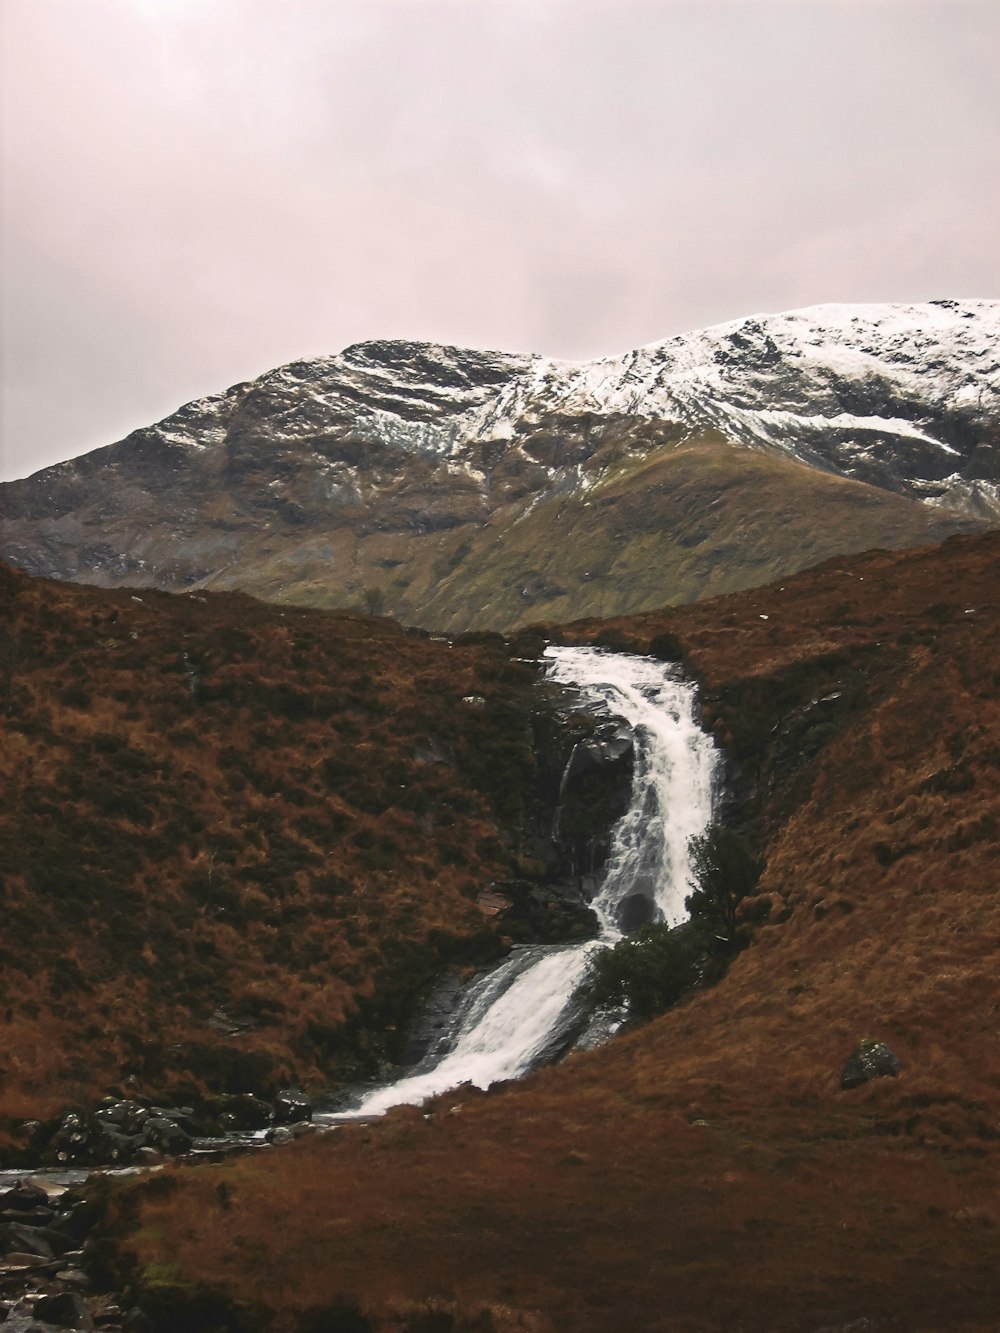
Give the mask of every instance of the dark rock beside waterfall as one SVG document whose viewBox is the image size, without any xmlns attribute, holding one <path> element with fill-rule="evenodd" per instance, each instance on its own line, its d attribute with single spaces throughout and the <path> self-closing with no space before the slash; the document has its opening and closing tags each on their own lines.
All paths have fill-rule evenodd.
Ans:
<svg viewBox="0 0 1000 1333">
<path fill-rule="evenodd" d="M 613 826 L 627 811 L 631 795 L 634 760 L 633 738 L 629 729 L 621 719 L 608 718 L 597 723 L 592 734 L 578 741 L 571 754 L 563 776 L 557 820 L 556 842 L 567 872 L 580 882 L 598 872 L 607 859 Z"/>
<path fill-rule="evenodd" d="M 597 916 L 584 900 L 578 886 L 561 884 L 539 886 L 528 881 L 516 880 L 495 884 L 494 888 L 511 902 L 503 917 L 503 930 L 518 943 L 556 944 L 596 937 L 600 929 Z"/>
<path fill-rule="evenodd" d="M 273 1120 L 276 1125 L 287 1125 L 312 1120 L 313 1108 L 306 1098 L 299 1094 L 287 1091 L 278 1094 L 273 1103 Z"/>
<path fill-rule="evenodd" d="M 570 783 L 582 776 L 617 764 L 627 757 L 631 759 L 633 752 L 633 739 L 629 727 L 623 722 L 611 720 L 599 724 L 592 735 L 578 742 L 574 748 L 564 775 L 564 783 Z"/>
<path fill-rule="evenodd" d="M 140 1134 L 150 1115 L 150 1108 L 137 1101 L 128 1099 L 120 1100 L 109 1098 L 95 1113 L 94 1119 L 113 1127 L 120 1134 L 129 1135 Z"/>
<path fill-rule="evenodd" d="M 70 1112 L 65 1115 L 50 1141 L 47 1155 L 50 1160 L 57 1164 L 72 1165 L 83 1162 L 90 1162 L 92 1155 L 92 1136 L 84 1116 L 76 1112 Z"/>
<path fill-rule="evenodd" d="M 848 1059 L 841 1074 L 840 1085 L 842 1089 L 847 1090 L 857 1087 L 873 1079 L 881 1077 L 896 1077 L 902 1067 L 901 1063 L 888 1046 L 878 1041 L 869 1039 L 860 1042 Z"/>
<path fill-rule="evenodd" d="M 191 1149 L 193 1142 L 192 1136 L 174 1120 L 164 1115 L 150 1117 L 144 1128 L 143 1140 L 144 1146 L 150 1146 L 171 1155 L 179 1155 L 187 1152 Z"/>
<path fill-rule="evenodd" d="M 399 1063 L 404 1066 L 415 1065 L 433 1051 L 437 1051 L 450 1029 L 466 993 L 467 978 L 461 969 L 452 969 L 438 979 L 424 1003 L 413 1016 L 408 1026 L 399 1057 Z"/>
<path fill-rule="evenodd" d="M 628 933 L 653 921 L 656 911 L 656 906 L 652 899 L 644 894 L 638 893 L 633 893 L 624 898 L 618 905 L 616 911 L 616 916 L 619 927 L 623 932 Z"/>
<path fill-rule="evenodd" d="M 130 1163 L 134 1160 L 137 1150 L 145 1145 L 145 1139 L 142 1133 L 131 1135 L 125 1134 L 110 1125 L 99 1125 L 93 1137 L 93 1150 L 95 1158 L 102 1162 L 113 1165 Z"/>
<path fill-rule="evenodd" d="M 225 1128 L 229 1129 L 249 1131 L 267 1128 L 274 1119 L 274 1111 L 269 1103 L 249 1093 L 242 1093 L 226 1098 L 224 1111 L 220 1119 Z"/>
<path fill-rule="evenodd" d="M 229 1130 L 259 1130 L 274 1124 L 295 1124 L 312 1119 L 312 1107 L 300 1092 L 287 1091 L 278 1095 L 273 1104 L 250 1094 L 237 1094 L 205 1106 L 197 1116 L 192 1106 L 156 1106 L 145 1100 L 108 1097 L 92 1115 L 73 1110 L 46 1125 L 39 1123 L 30 1126 L 35 1158 L 57 1166 L 118 1166 L 159 1161 L 163 1157 L 190 1153 L 197 1135 Z M 36 1206 L 29 1191 L 22 1191 L 25 1210 Z M 11 1208 L 21 1196 L 7 1190 Z M 0 1211 L 5 1195 L 0 1191 Z"/>
</svg>

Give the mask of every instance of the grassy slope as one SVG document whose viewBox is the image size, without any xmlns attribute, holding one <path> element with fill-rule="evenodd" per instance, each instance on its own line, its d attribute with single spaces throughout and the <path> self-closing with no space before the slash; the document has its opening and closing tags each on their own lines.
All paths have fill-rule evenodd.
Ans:
<svg viewBox="0 0 1000 1333">
<path fill-rule="evenodd" d="M 435 488 L 447 487 L 448 527 L 424 532 L 410 520 L 405 487 L 370 501 L 359 517 L 350 509 L 329 514 L 319 528 L 263 529 L 243 535 L 239 562 L 206 582 L 213 589 L 239 588 L 269 600 L 328 607 L 362 604 L 366 595 L 404 621 L 456 632 L 467 628 L 506 629 L 543 618 L 565 620 L 584 615 L 613 615 L 693 600 L 753 586 L 809 566 L 837 553 L 929 543 L 982 524 L 774 455 L 733 446 L 714 433 L 680 444 L 644 441 L 638 457 L 614 437 L 585 464 L 593 488 L 566 496 L 550 495 L 525 514 L 531 494 L 502 502 L 487 519 L 476 491 L 463 508 L 461 478 L 435 478 L 421 493 L 426 510 L 433 508 Z"/>
<path fill-rule="evenodd" d="M 367 1027 L 391 1024 L 417 985 L 453 957 L 497 950 L 498 924 L 485 921 L 474 900 L 486 883 L 507 876 L 538 792 L 531 717 L 540 706 L 532 668 L 511 664 L 501 640 L 462 646 L 406 634 L 389 621 L 269 607 L 235 595 L 210 598 L 95 590 L 28 579 L 0 566 L 0 894 L 0 1116 L 41 1115 L 74 1098 L 90 1099 L 131 1072 L 151 1090 L 179 1085 L 263 1087 L 290 1079 L 330 1079 L 365 1064 Z M 479 710 L 460 702 L 471 693 L 486 698 Z"/>
<path fill-rule="evenodd" d="M 141 1265 L 168 1262 L 185 1281 L 198 1279 L 286 1310 L 277 1327 L 292 1327 L 291 1310 L 354 1292 L 380 1328 L 425 1329 L 426 1301 L 453 1302 L 453 1329 L 527 1327 L 501 1308 L 540 1312 L 535 1327 L 590 1333 L 608 1330 L 812 1330 L 866 1317 L 872 1329 L 994 1330 L 1000 1301 L 1000 1056 L 995 1038 L 1000 900 L 997 893 L 1000 642 L 1000 537 L 954 539 L 938 550 L 835 561 L 777 586 L 619 623 L 615 632 L 638 647 L 664 632 L 675 634 L 703 684 L 708 715 L 738 763 L 744 815 L 768 854 L 753 942 L 721 984 L 643 1028 L 493 1095 L 450 1095 L 427 1121 L 410 1109 L 276 1156 L 178 1172 L 176 1187 L 144 1199 L 129 1246 Z M 837 1087 L 840 1067 L 858 1039 L 870 1035 L 888 1041 L 905 1063 L 901 1076 L 845 1094 Z M 483 1302 L 496 1308 L 492 1324 L 474 1321 Z M 606 626 L 576 626 L 583 641 Z"/>
</svg>

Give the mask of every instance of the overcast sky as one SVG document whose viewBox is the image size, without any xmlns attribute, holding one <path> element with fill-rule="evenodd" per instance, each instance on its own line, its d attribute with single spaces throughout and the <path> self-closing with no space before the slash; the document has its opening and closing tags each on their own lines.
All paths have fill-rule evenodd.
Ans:
<svg viewBox="0 0 1000 1333">
<path fill-rule="evenodd" d="M 733 317 L 824 302 L 1000 296 L 1000 2 L 992 0 L 303 0 L 3 0 L 3 477 L 14 477 L 114 440 L 198 397 L 297 357 L 326 354 L 364 338 L 405 337 L 578 358 L 610 353 Z"/>
</svg>

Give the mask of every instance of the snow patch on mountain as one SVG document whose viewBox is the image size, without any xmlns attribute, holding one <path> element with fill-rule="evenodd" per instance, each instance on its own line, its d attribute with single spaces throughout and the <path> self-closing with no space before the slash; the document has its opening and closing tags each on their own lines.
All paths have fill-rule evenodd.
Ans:
<svg viewBox="0 0 1000 1333">
<path fill-rule="evenodd" d="M 199 399 L 112 449 L 118 459 L 162 448 L 181 458 L 216 452 L 232 467 L 251 467 L 284 454 L 331 483 L 344 483 L 347 469 L 372 450 L 396 451 L 454 465 L 488 491 L 491 455 L 527 448 L 533 469 L 542 461 L 532 445 L 572 437 L 574 453 L 549 471 L 550 486 L 579 488 L 596 480 L 582 464 L 592 425 L 618 417 L 669 429 L 672 440 L 715 428 L 737 444 L 773 452 L 939 505 L 1000 514 L 996 493 L 1000 439 L 1000 301 L 938 301 L 911 305 L 826 305 L 732 321 L 585 363 L 401 341 L 357 343 L 337 355 L 290 363 L 214 397 Z"/>
</svg>

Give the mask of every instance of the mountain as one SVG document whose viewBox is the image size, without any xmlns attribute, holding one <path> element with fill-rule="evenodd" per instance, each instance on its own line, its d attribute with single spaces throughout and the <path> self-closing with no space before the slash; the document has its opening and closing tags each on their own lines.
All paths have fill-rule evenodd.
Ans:
<svg viewBox="0 0 1000 1333">
<path fill-rule="evenodd" d="M 813 1333 L 855 1330 L 987 1333 L 1000 1307 L 1000 1048 L 996 1042 L 1000 751 L 1000 533 L 954 538 L 933 549 L 838 559 L 769 587 L 635 617 L 563 627 L 560 638 L 681 654 L 698 682 L 704 717 L 727 754 L 730 814 L 767 860 L 756 894 L 740 910 L 750 941 L 715 987 L 699 988 L 667 1013 L 546 1070 L 483 1094 L 470 1088 L 293 1146 L 129 1185 L 112 1218 L 119 1270 L 162 1329 L 201 1327 L 480 1332 Z M 898 1075 L 846 1090 L 839 1079 L 847 1057 L 864 1037 L 887 1043 L 902 1063 Z"/>
<path fill-rule="evenodd" d="M 29 572 L 105 585 L 238 589 L 271 600 L 319 606 L 363 606 L 437 629 L 506 628 L 536 620 L 625 613 L 753 586 L 843 552 L 929 543 L 1000 521 L 1000 301 L 941 301 L 918 305 L 827 306 L 742 320 L 583 364 L 406 342 L 360 343 L 333 357 L 293 363 L 183 409 L 116 444 L 0 488 L 1 555 Z"/>
</svg>

